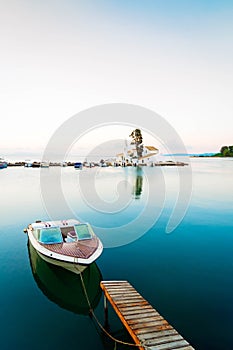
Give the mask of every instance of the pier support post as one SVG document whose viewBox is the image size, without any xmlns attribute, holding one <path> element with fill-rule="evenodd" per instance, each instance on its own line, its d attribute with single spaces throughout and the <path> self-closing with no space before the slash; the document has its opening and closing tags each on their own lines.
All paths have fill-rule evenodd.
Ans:
<svg viewBox="0 0 233 350">
<path fill-rule="evenodd" d="M 109 328 L 108 315 L 108 303 L 105 293 L 104 295 L 104 308 L 105 324 L 105 328 L 109 329 L 107 328 Z"/>
</svg>

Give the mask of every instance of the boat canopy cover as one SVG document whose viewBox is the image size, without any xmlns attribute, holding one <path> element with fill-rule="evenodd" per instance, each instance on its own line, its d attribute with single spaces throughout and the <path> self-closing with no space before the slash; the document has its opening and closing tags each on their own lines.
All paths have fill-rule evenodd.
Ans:
<svg viewBox="0 0 233 350">
<path fill-rule="evenodd" d="M 87 224 L 76 224 L 78 225 L 74 225 L 74 228 L 76 233 L 78 237 L 78 240 L 83 240 L 90 239 L 92 238 L 92 234 L 89 229 L 89 225 Z"/>
<path fill-rule="evenodd" d="M 62 243 L 63 241 L 63 239 L 61 231 L 59 227 L 51 227 L 47 228 L 43 228 L 40 230 L 39 237 L 39 242 L 45 244 L 53 244 Z"/>
</svg>

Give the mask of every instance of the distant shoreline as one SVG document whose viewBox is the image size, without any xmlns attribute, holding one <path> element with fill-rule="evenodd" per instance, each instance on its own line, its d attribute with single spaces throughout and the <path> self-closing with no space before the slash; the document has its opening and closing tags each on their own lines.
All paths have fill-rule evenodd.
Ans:
<svg viewBox="0 0 233 350">
<path fill-rule="evenodd" d="M 112 167 L 131 167 L 140 166 L 138 167 L 145 166 L 149 167 L 166 166 L 185 166 L 189 164 L 182 161 L 164 160 L 162 161 L 158 161 L 151 164 L 144 164 L 146 163 L 136 165 L 130 163 L 123 165 L 116 162 L 112 163 L 108 162 L 104 165 L 99 162 L 81 162 L 82 166 L 86 168 L 99 167 L 105 167 L 103 166 Z M 23 161 L 10 161 L 5 163 L 7 163 L 7 167 L 29 167 L 35 168 L 62 167 L 74 167 L 75 162 L 71 161 L 63 162 L 48 162 L 47 166 L 43 166 L 43 161 L 39 162 L 33 162 L 33 165 L 27 166 L 27 162 Z M 185 156 L 188 158 L 206 158 L 210 159 L 212 158 L 217 159 L 215 158 L 224 159 L 233 159 L 233 156 L 224 156 L 220 153 L 216 154 L 192 154 L 194 155 L 188 154 Z M 163 156 L 184 157 L 184 154 L 170 154 Z"/>
<path fill-rule="evenodd" d="M 214 155 L 194 155 L 189 157 L 192 158 L 225 158 L 223 159 L 229 158 L 233 158 L 233 156 L 223 156 L 220 154 L 216 154 Z"/>
<path fill-rule="evenodd" d="M 91 168 L 94 167 L 138 167 L 136 166 L 142 167 L 146 166 L 147 167 L 169 166 L 185 166 L 190 164 L 184 162 L 178 161 L 172 161 L 168 160 L 170 161 L 164 161 L 154 162 L 151 164 L 147 164 L 145 163 L 141 164 L 137 164 L 137 165 L 129 163 L 130 164 L 120 164 L 116 163 L 110 164 L 111 163 L 106 164 L 96 163 L 86 163 L 79 163 L 83 165 L 81 167 Z M 29 167 L 25 161 L 18 161 L 16 162 L 9 162 L 7 163 L 7 167 L 15 167 L 34 168 L 38 168 L 61 167 L 75 167 L 75 162 L 66 162 L 66 164 L 65 165 L 61 163 L 53 162 L 49 162 L 47 166 L 43 166 L 42 163 L 44 162 L 35 162 L 31 165 Z"/>
</svg>

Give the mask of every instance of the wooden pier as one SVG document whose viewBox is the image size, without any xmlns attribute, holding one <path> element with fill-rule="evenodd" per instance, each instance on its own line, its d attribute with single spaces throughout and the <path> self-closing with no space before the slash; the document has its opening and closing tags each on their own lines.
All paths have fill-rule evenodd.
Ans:
<svg viewBox="0 0 233 350">
<path fill-rule="evenodd" d="M 145 300 L 134 288 L 128 281 L 101 281 L 100 285 L 104 293 L 105 315 L 107 319 L 107 300 L 109 301 L 134 341 L 140 350 L 170 350 L 174 349 L 179 350 L 195 350 L 170 324 Z"/>
</svg>

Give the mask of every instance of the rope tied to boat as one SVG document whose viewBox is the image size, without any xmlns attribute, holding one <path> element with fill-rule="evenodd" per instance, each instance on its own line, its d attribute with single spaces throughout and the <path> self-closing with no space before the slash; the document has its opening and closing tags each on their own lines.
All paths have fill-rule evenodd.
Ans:
<svg viewBox="0 0 233 350">
<path fill-rule="evenodd" d="M 89 307 L 89 311 L 90 313 L 94 318 L 97 324 L 100 328 L 109 338 L 115 342 L 114 350 L 116 349 L 117 343 L 122 344 L 127 346 L 142 347 L 146 350 L 147 349 L 149 349 L 149 347 L 147 346 L 145 341 L 142 342 L 138 344 L 126 342 L 118 339 L 111 335 L 103 326 L 95 314 L 88 296 L 87 290 L 86 288 L 82 274 L 82 272 L 79 268 L 78 264 L 74 262 L 75 269 L 77 269 L 79 273 L 81 282 L 85 297 L 87 301 Z"/>
</svg>

